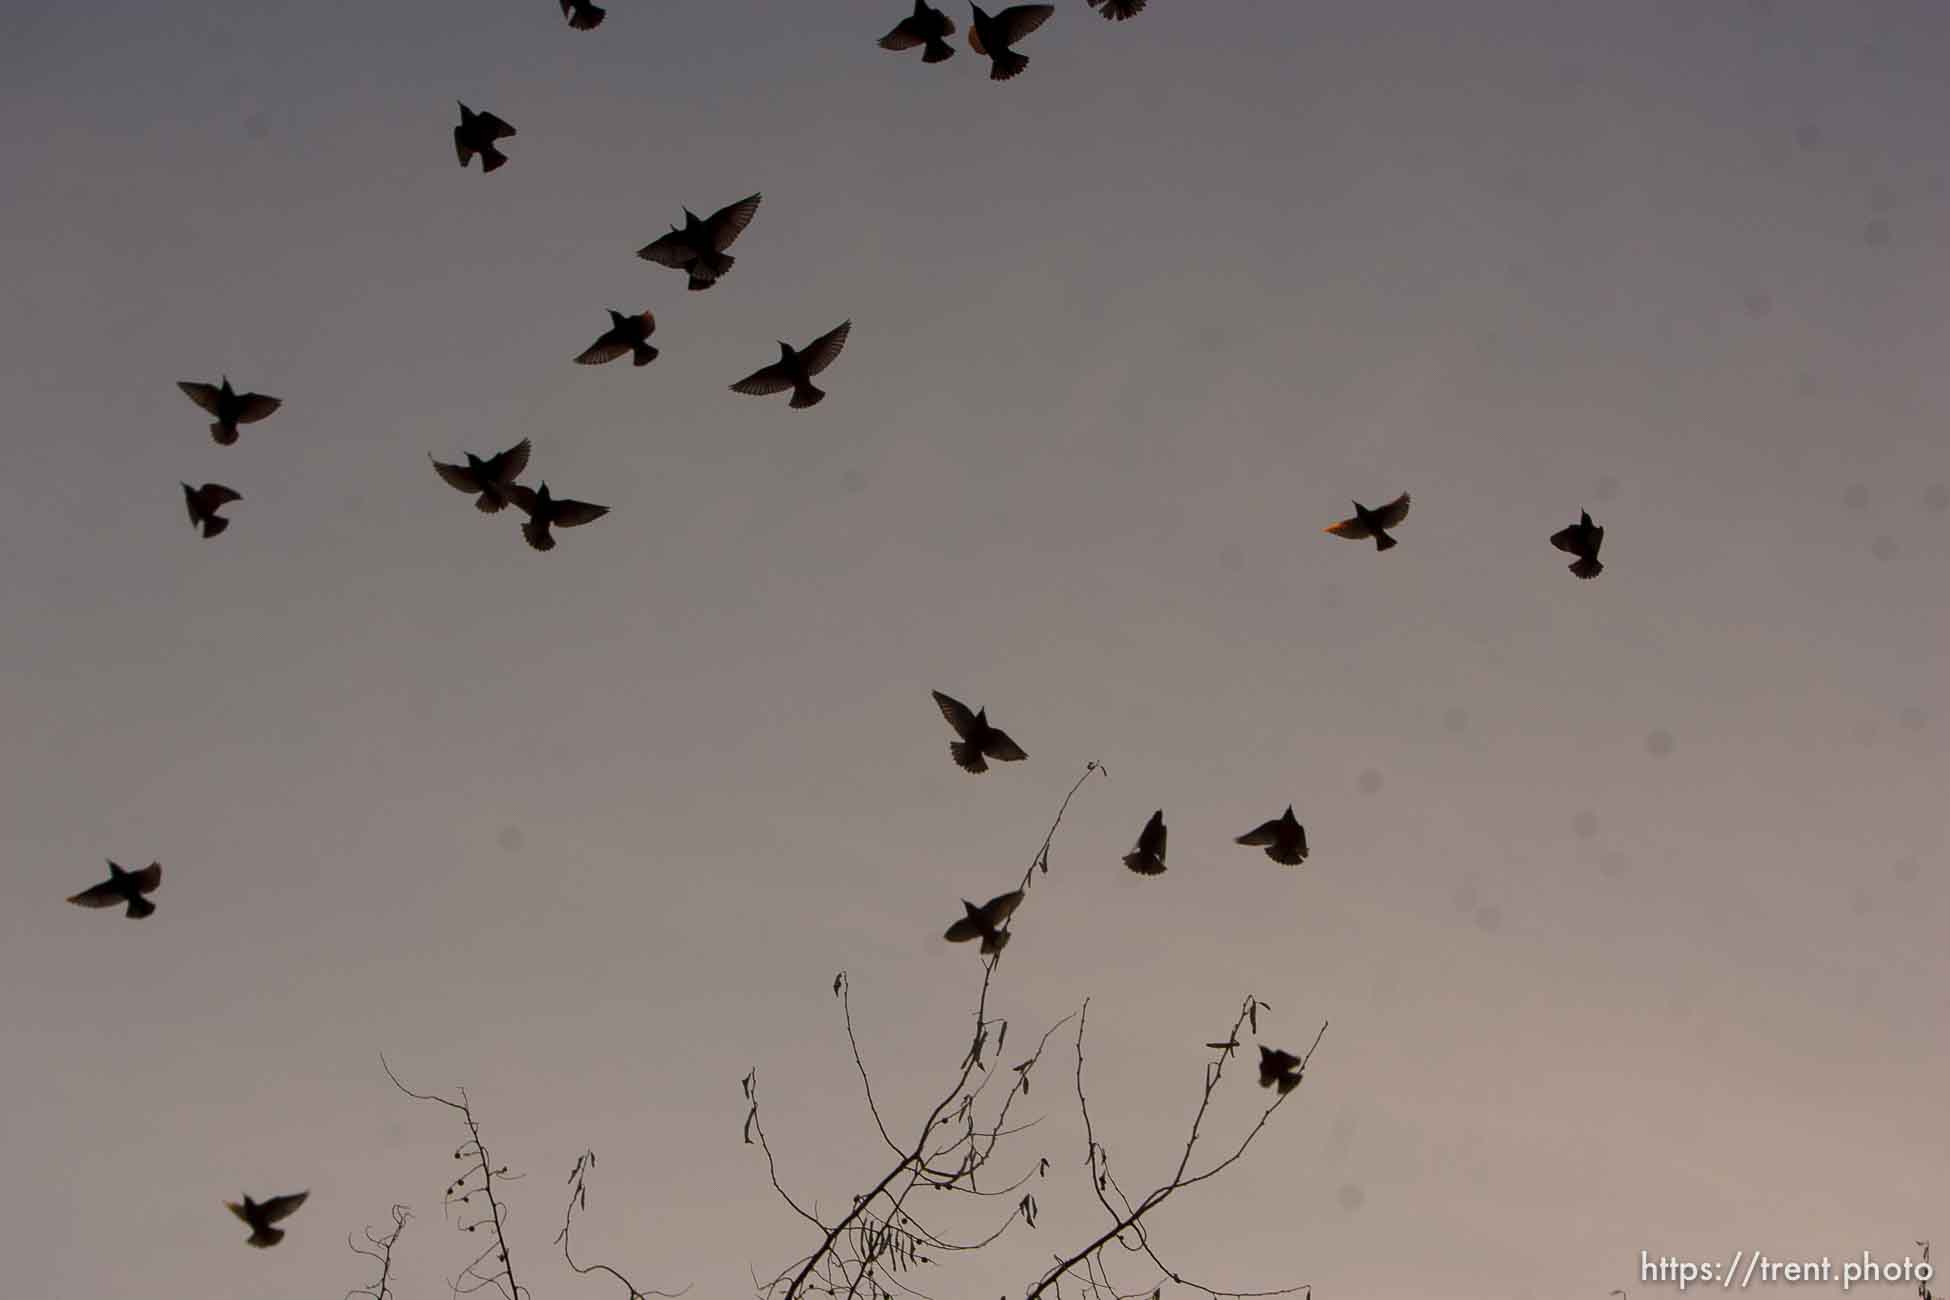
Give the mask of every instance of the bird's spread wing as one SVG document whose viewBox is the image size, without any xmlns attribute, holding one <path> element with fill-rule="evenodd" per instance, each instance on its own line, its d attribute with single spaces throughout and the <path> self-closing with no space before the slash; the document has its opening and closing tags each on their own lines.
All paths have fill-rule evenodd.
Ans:
<svg viewBox="0 0 1950 1300">
<path fill-rule="evenodd" d="M 999 729 L 991 728 L 983 752 L 989 757 L 1002 761 L 1021 761 L 1027 758 L 1026 753 L 1005 733 Z"/>
<path fill-rule="evenodd" d="M 244 1205 L 234 1202 L 225 1202 L 226 1207 L 237 1217 L 247 1223 L 251 1223 L 251 1217 Z"/>
<path fill-rule="evenodd" d="M 561 499 L 553 502 L 552 523 L 562 527 L 575 527 L 593 522 L 610 512 L 609 507 L 571 499 Z"/>
<path fill-rule="evenodd" d="M 1404 493 L 1399 497 L 1374 511 L 1377 520 L 1384 529 L 1395 527 L 1403 521 L 1409 512 L 1410 504 L 1410 494 Z"/>
<path fill-rule="evenodd" d="M 1020 889 L 997 897 L 984 904 L 981 910 L 982 916 L 991 928 L 999 927 L 1010 918 L 1023 900 L 1024 894 Z"/>
<path fill-rule="evenodd" d="M 944 938 L 951 942 L 966 942 L 979 937 L 983 932 L 983 927 L 975 917 L 964 917 L 949 928 L 944 934 Z"/>
<path fill-rule="evenodd" d="M 1261 847 L 1273 845 L 1278 839 L 1282 823 L 1281 819 L 1275 819 L 1263 823 L 1252 830 L 1236 838 L 1236 843 L 1244 846 Z"/>
<path fill-rule="evenodd" d="M 67 899 L 70 903 L 89 908 L 104 908 L 116 905 L 125 901 L 125 897 L 114 881 L 104 881 Z"/>
<path fill-rule="evenodd" d="M 152 863 L 147 868 L 129 874 L 130 882 L 138 893 L 143 894 L 153 893 L 159 886 L 162 876 L 162 870 L 159 863 Z"/>
<path fill-rule="evenodd" d="M 1013 6 L 1002 10 L 995 15 L 995 22 L 1006 44 L 1014 44 L 1040 28 L 1054 14 L 1054 6 L 1050 4 L 1028 4 Z"/>
<path fill-rule="evenodd" d="M 246 393 L 239 396 L 236 423 L 251 423 L 263 420 L 278 410 L 283 400 L 257 393 Z"/>
<path fill-rule="evenodd" d="M 590 365 L 607 363 L 631 352 L 631 344 L 615 338 L 610 334 L 605 334 L 573 359 L 579 364 Z"/>
<path fill-rule="evenodd" d="M 748 395 L 772 395 L 794 387 L 794 377 L 781 361 L 763 368 L 729 386 L 732 391 Z"/>
<path fill-rule="evenodd" d="M 696 260 L 696 253 L 683 238 L 680 232 L 673 231 L 654 240 L 639 250 L 637 255 L 641 258 L 674 269 L 685 270 Z"/>
<path fill-rule="evenodd" d="M 487 469 L 496 482 L 510 484 L 526 470 L 532 450 L 532 443 L 525 438 L 512 447 L 495 455 L 487 463 Z"/>
<path fill-rule="evenodd" d="M 965 704 L 938 691 L 930 692 L 944 718 L 960 737 L 967 738 L 975 726 L 975 715 Z"/>
<path fill-rule="evenodd" d="M 1555 548 L 1574 555 L 1581 554 L 1582 548 L 1579 543 L 1580 529 L 1578 525 L 1572 525 L 1558 531 L 1551 536 L 1550 541 Z"/>
<path fill-rule="evenodd" d="M 511 502 L 524 512 L 532 516 L 537 508 L 538 498 L 535 490 L 521 484 L 510 484 L 506 490 L 506 494 Z"/>
<path fill-rule="evenodd" d="M 289 1216 L 302 1206 L 308 1197 L 308 1191 L 274 1197 L 264 1202 L 259 1206 L 264 1222 L 275 1223 Z"/>
<path fill-rule="evenodd" d="M 714 213 L 705 224 L 706 236 L 716 251 L 723 252 L 735 241 L 753 219 L 762 199 L 761 194 L 753 194 Z"/>
<path fill-rule="evenodd" d="M 215 509 L 229 503 L 243 500 L 241 494 L 230 488 L 220 484 L 207 483 L 197 490 L 200 500 L 206 509 Z"/>
<path fill-rule="evenodd" d="M 439 462 L 429 455 L 430 462 L 441 479 L 456 490 L 472 495 L 478 493 L 481 489 L 472 472 L 464 466 Z"/>
<path fill-rule="evenodd" d="M 216 386 L 192 381 L 178 381 L 178 386 L 181 391 L 200 407 L 213 415 L 217 414 L 220 391 Z"/>
<path fill-rule="evenodd" d="M 1322 531 L 1352 540 L 1368 539 L 1371 535 L 1367 526 L 1359 518 L 1348 518 L 1326 528 Z"/>
<path fill-rule="evenodd" d="M 810 343 L 801 355 L 808 376 L 817 375 L 833 363 L 842 352 L 850 332 L 850 319 Z"/>
<path fill-rule="evenodd" d="M 477 114 L 477 119 L 490 134 L 489 138 L 495 140 L 512 137 L 517 134 L 516 128 L 492 113 L 483 111 Z"/>
<path fill-rule="evenodd" d="M 882 49 L 898 51 L 910 49 L 923 44 L 926 38 L 915 31 L 921 21 L 912 16 L 902 20 L 891 32 L 877 42 Z"/>
</svg>

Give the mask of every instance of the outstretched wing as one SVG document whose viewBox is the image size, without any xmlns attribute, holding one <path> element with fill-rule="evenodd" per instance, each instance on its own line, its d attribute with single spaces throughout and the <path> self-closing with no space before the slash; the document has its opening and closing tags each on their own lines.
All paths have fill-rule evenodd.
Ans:
<svg viewBox="0 0 1950 1300">
<path fill-rule="evenodd" d="M 1326 527 L 1323 531 L 1349 540 L 1360 540 L 1372 537 L 1368 527 L 1358 518 L 1352 517 Z"/>
<path fill-rule="evenodd" d="M 681 232 L 673 231 L 654 240 L 639 250 L 637 255 L 641 258 L 672 269 L 686 270 L 697 260 L 697 254 L 684 239 Z"/>
<path fill-rule="evenodd" d="M 615 338 L 612 332 L 604 335 L 574 358 L 576 363 L 586 365 L 603 364 L 617 359 L 631 351 L 631 346 L 628 342 Z"/>
<path fill-rule="evenodd" d="M 1561 551 L 1575 555 L 1583 553 L 1580 543 L 1580 526 L 1572 525 L 1558 531 L 1551 536 L 1550 543 Z"/>
<path fill-rule="evenodd" d="M 982 916 L 990 928 L 998 928 L 1010 918 L 1023 900 L 1025 893 L 1021 890 L 1015 890 L 990 900 L 981 909 Z"/>
<path fill-rule="evenodd" d="M 88 908 L 104 908 L 114 906 L 125 901 L 125 896 L 118 887 L 117 882 L 111 880 L 102 882 L 66 899 L 69 903 Z"/>
<path fill-rule="evenodd" d="M 283 400 L 257 393 L 245 393 L 238 396 L 237 423 L 252 423 L 263 420 L 278 410 Z"/>
<path fill-rule="evenodd" d="M 216 386 L 194 381 L 178 381 L 178 388 L 201 408 L 214 415 L 218 413 L 220 391 Z"/>
<path fill-rule="evenodd" d="M 510 484 L 505 491 L 508 499 L 520 509 L 531 516 L 535 513 L 538 502 L 536 490 L 520 484 Z"/>
<path fill-rule="evenodd" d="M 887 50 L 898 51 L 910 49 L 925 43 L 926 36 L 917 33 L 915 29 L 920 26 L 921 20 L 909 15 L 877 43 L 880 47 Z"/>
<path fill-rule="evenodd" d="M 518 132 L 512 125 L 490 112 L 483 111 L 476 115 L 479 122 L 488 131 L 491 141 L 515 136 Z"/>
<path fill-rule="evenodd" d="M 729 386 L 731 391 L 747 395 L 772 395 L 794 387 L 794 377 L 782 361 L 763 368 Z"/>
<path fill-rule="evenodd" d="M 309 1195 L 308 1190 L 297 1193 L 274 1197 L 260 1204 L 259 1208 L 264 1222 L 274 1223 L 288 1217 L 304 1204 Z"/>
<path fill-rule="evenodd" d="M 1236 838 L 1235 842 L 1240 845 L 1255 847 L 1271 846 L 1277 842 L 1283 823 L 1281 819 L 1274 819 L 1263 823 L 1252 830 Z"/>
<path fill-rule="evenodd" d="M 571 499 L 561 499 L 553 502 L 552 523 L 562 527 L 575 527 L 593 522 L 610 512 L 609 507 Z"/>
<path fill-rule="evenodd" d="M 206 509 L 215 509 L 229 503 L 243 500 L 240 493 L 224 485 L 213 483 L 205 483 L 198 491 L 199 497 Z"/>
<path fill-rule="evenodd" d="M 129 880 L 136 891 L 141 894 L 148 894 L 153 892 L 159 887 L 162 876 L 162 870 L 159 863 L 153 863 L 138 872 L 129 873 Z"/>
<path fill-rule="evenodd" d="M 849 334 L 851 323 L 849 319 L 809 344 L 801 355 L 808 376 L 817 375 L 833 363 L 843 350 Z"/>
<path fill-rule="evenodd" d="M 975 727 L 976 722 L 974 713 L 963 703 L 938 691 L 930 692 L 944 718 L 960 737 L 967 738 Z"/>
<path fill-rule="evenodd" d="M 225 1205 L 234 1215 L 247 1224 L 251 1223 L 251 1217 L 243 1204 L 225 1201 Z"/>
<path fill-rule="evenodd" d="M 487 470 L 497 483 L 510 484 L 526 470 L 532 449 L 532 445 L 529 439 L 524 438 L 514 446 L 490 458 L 486 465 Z"/>
<path fill-rule="evenodd" d="M 1382 528 L 1387 529 L 1395 527 L 1403 521 L 1409 512 L 1410 504 L 1410 497 L 1408 493 L 1404 493 L 1396 499 L 1378 508 L 1373 512 Z"/>
<path fill-rule="evenodd" d="M 465 466 L 443 463 L 433 459 L 429 453 L 430 463 L 441 479 L 456 490 L 472 495 L 482 490 L 472 471 Z"/>
<path fill-rule="evenodd" d="M 944 933 L 944 938 L 950 942 L 966 942 L 983 935 L 983 928 L 978 919 L 970 915 L 958 921 Z"/>
<path fill-rule="evenodd" d="M 762 200 L 762 195 L 755 193 L 714 213 L 705 223 L 705 234 L 714 250 L 722 252 L 732 244 L 751 222 Z"/>
<path fill-rule="evenodd" d="M 1027 758 L 1026 754 L 1014 740 L 998 728 L 991 728 L 983 752 L 989 757 L 1002 761 L 1021 761 Z"/>
<path fill-rule="evenodd" d="M 1054 13 L 1054 6 L 1050 4 L 1024 4 L 1004 9 L 995 15 L 995 22 L 1004 39 L 1005 44 L 1014 44 L 1040 28 Z"/>
</svg>

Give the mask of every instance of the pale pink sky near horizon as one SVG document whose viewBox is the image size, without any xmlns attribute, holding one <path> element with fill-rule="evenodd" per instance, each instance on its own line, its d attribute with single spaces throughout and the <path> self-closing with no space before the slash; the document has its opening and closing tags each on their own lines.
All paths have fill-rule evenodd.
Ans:
<svg viewBox="0 0 1950 1300">
<path fill-rule="evenodd" d="M 344 1238 L 410 1204 L 396 1294 L 441 1297 L 474 1243 L 440 1215 L 459 1126 L 391 1090 L 379 1054 L 418 1090 L 468 1088 L 511 1183 L 516 1259 L 536 1300 L 618 1294 L 567 1271 L 552 1243 L 576 1155 L 599 1153 L 577 1253 L 697 1298 L 741 1294 L 812 1245 L 741 1138 L 740 1076 L 756 1067 L 783 1179 L 808 1201 L 841 1206 L 882 1170 L 830 984 L 843 968 L 882 1111 L 907 1128 L 955 1073 L 981 970 L 941 929 L 1017 880 L 1086 761 L 1107 767 L 1078 793 L 996 978 L 990 1009 L 1012 1021 L 1005 1062 L 1089 998 L 1092 1116 L 1130 1186 L 1175 1161 L 1207 1053 L 1248 992 L 1272 1005 L 1262 1039 L 1298 1050 L 1332 1020 L 1307 1082 L 1236 1170 L 1173 1201 L 1151 1227 L 1183 1273 L 1242 1291 L 1311 1282 L 1316 1300 L 1644 1295 L 1639 1255 L 1898 1258 L 1950 1233 L 1941 1095 L 1950 1072 L 1950 861 L 1946 857 L 1950 331 L 1950 14 L 1940 4 L 1160 1 L 1118 25 L 1061 0 L 1016 81 L 993 85 L 967 47 L 939 68 L 874 48 L 905 1 L 614 0 L 599 31 L 568 31 L 551 0 L 190 7 L 112 1 L 0 13 L 5 383 L 13 460 L 0 511 L 9 635 L 0 706 L 0 1053 L 8 1294 L 51 1299 L 337 1297 L 369 1276 Z M 1062 1032 L 998 1171 L 1051 1161 L 1036 1229 L 913 1283 L 936 1297 L 1022 1296 L 1046 1261 L 1099 1232 Z M 529 481 L 614 508 L 543 556 L 436 480 L 426 462 L 535 441 Z M 706 294 L 633 255 L 672 220 L 763 191 L 730 276 Z M 814 411 L 727 393 L 725 385 L 849 316 L 855 329 Z M 930 688 L 985 706 L 1031 755 L 976 778 L 955 769 Z M 225 375 L 286 405 L 221 449 L 175 381 Z M 109 858 L 166 872 L 148 921 L 67 906 Z M 609 309 L 657 313 L 654 365 L 573 366 Z M 457 98 L 519 127 L 495 175 L 454 166 Z M 1416 502 L 1390 553 L 1320 535 L 1323 524 L 1408 490 Z M 310 1188 L 278 1248 L 253 1252 L 222 1201 Z M 1314 852 L 1294 870 L 1230 841 L 1292 801 Z M 1546 539 L 1587 508 L 1608 530 L 1600 579 L 1581 584 Z M 234 485 L 231 531 L 206 543 L 184 518 L 179 480 Z M 1266 1096 L 1242 1067 L 1214 1106 L 1215 1150 L 1250 1126 Z M 1170 823 L 1170 871 L 1140 880 L 1118 863 L 1155 807 Z M 1129 1289 L 1159 1280 L 1115 1252 Z"/>
</svg>

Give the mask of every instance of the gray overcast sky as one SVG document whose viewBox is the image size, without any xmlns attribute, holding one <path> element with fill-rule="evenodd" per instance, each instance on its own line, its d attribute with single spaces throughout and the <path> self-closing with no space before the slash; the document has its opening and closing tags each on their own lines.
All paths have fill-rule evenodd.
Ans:
<svg viewBox="0 0 1950 1300">
<path fill-rule="evenodd" d="M 4 282 L 6 676 L 0 691 L 0 1051 L 8 1292 L 53 1300 L 336 1296 L 365 1278 L 344 1234 L 411 1203 L 400 1296 L 441 1296 L 469 1241 L 440 1218 L 457 1126 L 389 1090 L 378 1052 L 422 1089 L 468 1085 L 514 1183 L 514 1232 L 537 1299 L 606 1294 L 550 1257 L 565 1172 L 584 1146 L 601 1155 L 581 1242 L 647 1284 L 733 1295 L 810 1245 L 740 1138 L 739 1077 L 756 1065 L 788 1184 L 829 1207 L 863 1186 L 874 1151 L 829 982 L 844 967 L 883 1105 L 911 1124 L 961 1056 L 979 963 L 938 937 L 959 906 L 1011 887 L 1083 763 L 1098 758 L 1000 970 L 993 1005 L 1027 1038 L 1090 996 L 1092 1108 L 1133 1184 L 1173 1158 L 1213 1038 L 1249 990 L 1273 1005 L 1267 1040 L 1297 1049 L 1333 1019 L 1308 1082 L 1239 1168 L 1160 1213 L 1157 1240 L 1185 1273 L 1248 1290 L 1310 1280 L 1321 1299 L 1637 1295 L 1639 1254 L 1897 1255 L 1949 1230 L 1941 1093 L 1950 1071 L 1946 763 L 1950 14 L 1940 3 L 1159 0 L 1122 25 L 1061 0 L 1019 80 L 992 85 L 966 47 L 942 68 L 874 49 L 901 1 L 614 0 L 599 32 L 570 32 L 549 0 L 193 6 L 107 0 L 0 12 Z M 1052 1158 L 1039 1228 L 922 1285 L 938 1297 L 1019 1294 L 1049 1255 L 1099 1230 L 1059 1047 L 1016 1165 Z M 529 436 L 534 480 L 615 509 L 542 556 L 438 482 L 426 465 Z M 679 215 L 765 193 L 728 278 L 703 295 L 632 254 Z M 849 316 L 856 327 L 813 412 L 726 393 L 726 384 Z M 975 779 L 953 768 L 930 687 L 988 706 L 1032 757 Z M 224 374 L 287 403 L 224 450 L 174 383 Z M 166 868 L 150 921 L 66 907 L 107 858 Z M 611 308 L 657 312 L 662 358 L 647 370 L 572 366 Z M 1416 505 L 1387 556 L 1319 534 L 1348 507 L 1411 491 Z M 282 1247 L 253 1253 L 221 1200 L 309 1187 Z M 454 166 L 456 98 L 519 127 L 493 177 Z M 1229 839 L 1294 801 L 1315 856 L 1289 871 Z M 1587 507 L 1609 529 L 1603 577 L 1580 584 L 1545 539 Z M 1170 873 L 1140 881 L 1117 863 L 1156 806 L 1172 826 Z M 223 538 L 191 533 L 179 479 L 241 490 Z M 1240 1077 L 1220 1097 L 1219 1132 L 1237 1134 L 1265 1096 Z"/>
</svg>

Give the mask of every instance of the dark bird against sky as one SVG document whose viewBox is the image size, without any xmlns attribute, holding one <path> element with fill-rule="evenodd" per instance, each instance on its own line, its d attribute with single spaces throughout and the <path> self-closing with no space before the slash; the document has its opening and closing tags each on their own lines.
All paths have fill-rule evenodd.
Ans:
<svg viewBox="0 0 1950 1300">
<path fill-rule="evenodd" d="M 1298 822 L 1290 803 L 1282 816 L 1264 823 L 1237 838 L 1236 843 L 1247 846 L 1264 848 L 1269 858 L 1283 865 L 1298 865 L 1305 860 L 1309 852 L 1304 828 Z"/>
<path fill-rule="evenodd" d="M 128 872 L 109 859 L 110 878 L 68 898 L 69 903 L 88 908 L 104 908 L 127 903 L 126 917 L 137 919 L 147 917 L 155 912 L 157 906 L 142 895 L 155 892 L 159 886 L 162 872 L 158 862 L 138 871 Z"/>
<path fill-rule="evenodd" d="M 611 328 L 575 358 L 576 363 L 587 365 L 604 364 L 628 354 L 633 355 L 633 364 L 639 368 L 658 358 L 659 350 L 646 341 L 657 326 L 653 314 L 647 310 L 627 316 L 610 308 Z"/>
<path fill-rule="evenodd" d="M 1028 57 L 1009 48 L 1038 29 L 1055 12 L 1052 4 L 1024 4 L 1007 7 L 991 16 L 978 5 L 972 5 L 970 44 L 976 54 L 989 57 L 992 62 L 990 78 L 999 82 L 1013 78 L 1028 66 Z"/>
<path fill-rule="evenodd" d="M 562 13 L 569 26 L 575 30 L 586 31 L 593 30 L 601 24 L 607 11 L 588 0 L 560 0 Z"/>
<path fill-rule="evenodd" d="M 1133 850 L 1124 856 L 1123 862 L 1131 870 L 1141 875 L 1154 876 L 1166 872 L 1167 827 L 1161 809 L 1153 814 L 1144 827 Z"/>
<path fill-rule="evenodd" d="M 967 772 L 980 774 L 988 770 L 986 757 L 1002 761 L 1022 761 L 1028 756 L 1006 733 L 988 724 L 985 708 L 972 713 L 965 704 L 938 691 L 931 691 L 932 695 L 943 716 L 961 739 L 950 743 L 949 748 L 955 762 Z"/>
<path fill-rule="evenodd" d="M 1024 891 L 1016 890 L 996 897 L 979 907 L 964 899 L 965 916 L 949 927 L 943 937 L 951 942 L 965 942 L 979 937 L 982 941 L 980 950 L 983 955 L 991 955 L 1000 951 L 1009 941 L 1010 933 L 1002 928 L 1024 898 Z"/>
<path fill-rule="evenodd" d="M 1277 1087 L 1282 1096 L 1290 1092 L 1301 1082 L 1300 1068 L 1302 1064 L 1301 1058 L 1282 1050 L 1268 1048 L 1261 1044 L 1260 1074 L 1259 1081 L 1261 1087 Z"/>
<path fill-rule="evenodd" d="M 539 551 L 550 551 L 557 545 L 550 527 L 575 527 L 590 523 L 609 513 L 609 507 L 576 500 L 553 498 L 545 481 L 538 491 L 518 484 L 508 489 L 509 499 L 530 517 L 521 529 L 530 546 Z"/>
<path fill-rule="evenodd" d="M 280 399 L 253 392 L 237 394 L 225 375 L 219 387 L 195 381 L 178 381 L 179 387 L 192 401 L 217 418 L 209 427 L 215 443 L 225 446 L 236 444 L 239 436 L 238 424 L 259 422 L 277 411 L 283 403 Z"/>
<path fill-rule="evenodd" d="M 442 480 L 458 491 L 477 496 L 476 508 L 484 513 L 498 513 L 509 503 L 511 490 L 527 467 L 532 449 L 530 440 L 525 438 L 514 446 L 485 460 L 469 452 L 464 466 L 440 462 L 429 456 L 430 462 Z"/>
<path fill-rule="evenodd" d="M 892 51 L 902 51 L 924 45 L 923 63 L 935 63 L 945 61 L 954 55 L 955 49 L 945 41 L 956 29 L 954 22 L 941 11 L 930 6 L 926 0 L 915 0 L 914 12 L 898 24 L 877 43 L 881 48 Z"/>
<path fill-rule="evenodd" d="M 247 1243 L 255 1247 L 267 1248 L 276 1244 L 284 1238 L 286 1231 L 270 1226 L 294 1213 L 308 1199 L 308 1190 L 297 1193 L 273 1197 L 259 1203 L 246 1194 L 242 1203 L 224 1202 L 231 1212 L 253 1229 Z"/>
<path fill-rule="evenodd" d="M 1355 516 L 1326 527 L 1323 531 L 1351 540 L 1375 539 L 1377 551 L 1386 551 L 1399 543 L 1385 531 L 1399 525 L 1407 516 L 1410 506 L 1410 494 L 1404 493 L 1393 501 L 1372 510 L 1354 501 Z"/>
<path fill-rule="evenodd" d="M 460 166 L 466 167 L 477 152 L 481 156 L 483 173 L 492 172 L 504 164 L 508 159 L 495 145 L 496 141 L 518 134 L 514 127 L 490 112 L 476 112 L 460 102 L 461 122 L 454 129 L 453 135 Z"/>
<path fill-rule="evenodd" d="M 708 219 L 701 219 L 684 207 L 685 224 L 682 230 L 673 225 L 668 232 L 638 250 L 638 257 L 667 267 L 688 272 L 688 288 L 693 291 L 706 290 L 731 269 L 736 260 L 726 252 L 752 221 L 762 200 L 762 195 L 756 193 L 714 212 Z"/>
<path fill-rule="evenodd" d="M 1580 521 L 1553 534 L 1549 540 L 1554 547 L 1578 557 L 1568 568 L 1570 572 L 1582 579 L 1592 579 L 1599 575 L 1604 567 L 1597 557 L 1604 538 L 1605 529 L 1595 524 L 1588 512 L 1581 511 Z"/>
<path fill-rule="evenodd" d="M 809 408 L 824 399 L 827 393 L 810 383 L 811 377 L 820 374 L 841 354 L 850 333 L 850 319 L 816 339 L 802 350 L 797 350 L 780 340 L 781 359 L 730 385 L 731 391 L 749 395 L 770 395 L 792 389 L 789 406 L 795 409 Z"/>
<path fill-rule="evenodd" d="M 241 494 L 226 486 L 215 483 L 206 483 L 197 488 L 182 482 L 187 508 L 193 525 L 201 527 L 204 539 L 213 538 L 227 529 L 231 521 L 215 513 L 224 505 L 242 500 Z"/>
</svg>

